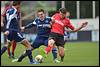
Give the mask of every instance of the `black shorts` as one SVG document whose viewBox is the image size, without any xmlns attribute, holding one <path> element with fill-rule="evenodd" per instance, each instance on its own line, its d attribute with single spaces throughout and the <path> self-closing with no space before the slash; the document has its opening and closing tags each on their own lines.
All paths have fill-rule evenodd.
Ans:
<svg viewBox="0 0 100 67">
<path fill-rule="evenodd" d="M 56 46 L 59 46 L 64 47 L 65 41 L 64 40 L 64 36 L 60 34 L 51 32 L 49 36 L 49 39 L 54 39 L 55 41 Z"/>
</svg>

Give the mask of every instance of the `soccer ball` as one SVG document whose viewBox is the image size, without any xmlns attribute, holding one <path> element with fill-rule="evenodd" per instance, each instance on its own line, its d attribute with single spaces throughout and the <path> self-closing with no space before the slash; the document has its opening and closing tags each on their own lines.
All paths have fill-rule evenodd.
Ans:
<svg viewBox="0 0 100 67">
<path fill-rule="evenodd" d="M 45 60 L 44 59 L 42 55 L 37 55 L 35 58 L 36 61 L 40 63 L 41 63 Z"/>
</svg>

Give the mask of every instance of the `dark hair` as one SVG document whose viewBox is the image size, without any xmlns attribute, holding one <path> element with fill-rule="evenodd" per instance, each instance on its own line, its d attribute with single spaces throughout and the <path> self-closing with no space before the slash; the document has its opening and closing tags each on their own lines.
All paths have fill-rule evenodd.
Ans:
<svg viewBox="0 0 100 67">
<path fill-rule="evenodd" d="M 13 6 L 20 5 L 21 2 L 19 1 L 13 1 Z"/>
<path fill-rule="evenodd" d="M 41 12 L 45 13 L 46 12 L 42 9 L 40 9 L 36 12 Z"/>
<path fill-rule="evenodd" d="M 68 11 L 67 10 L 66 8 L 60 8 L 59 11 L 60 12 L 64 14 Z"/>
</svg>

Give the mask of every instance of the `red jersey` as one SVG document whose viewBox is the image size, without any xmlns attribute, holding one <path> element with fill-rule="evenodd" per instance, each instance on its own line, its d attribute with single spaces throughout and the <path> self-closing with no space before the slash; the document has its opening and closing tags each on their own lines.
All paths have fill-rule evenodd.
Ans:
<svg viewBox="0 0 100 67">
<path fill-rule="evenodd" d="M 64 18 L 62 21 L 60 14 L 58 13 L 55 14 L 55 16 L 54 14 L 52 18 L 56 21 L 52 24 L 52 27 L 51 32 L 57 33 L 63 35 L 64 35 L 64 28 L 67 27 L 73 30 L 74 28 L 74 26 L 73 26 L 68 18 Z"/>
</svg>

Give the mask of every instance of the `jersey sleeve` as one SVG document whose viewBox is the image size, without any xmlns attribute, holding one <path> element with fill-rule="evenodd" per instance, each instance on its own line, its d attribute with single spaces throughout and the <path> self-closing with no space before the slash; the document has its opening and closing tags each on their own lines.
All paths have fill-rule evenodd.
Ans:
<svg viewBox="0 0 100 67">
<path fill-rule="evenodd" d="M 35 25 L 36 25 L 37 19 L 36 19 L 31 23 Z"/>
<path fill-rule="evenodd" d="M 33 22 L 25 26 L 25 29 L 30 28 L 34 26 L 36 26 L 36 18 Z"/>
<path fill-rule="evenodd" d="M 51 19 L 54 20 L 55 20 L 56 14 L 52 16 Z"/>
<path fill-rule="evenodd" d="M 0 14 L 4 17 L 6 16 L 6 10 L 5 10 Z"/>
<path fill-rule="evenodd" d="M 68 19 L 66 23 L 66 27 L 71 29 L 72 30 L 75 28 L 71 23 L 69 19 Z"/>
</svg>

